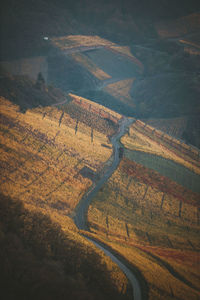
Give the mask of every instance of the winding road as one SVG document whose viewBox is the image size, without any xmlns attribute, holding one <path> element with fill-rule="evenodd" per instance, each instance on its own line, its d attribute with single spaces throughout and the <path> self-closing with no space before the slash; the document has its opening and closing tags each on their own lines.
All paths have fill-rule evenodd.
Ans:
<svg viewBox="0 0 200 300">
<path fill-rule="evenodd" d="M 111 176 L 116 169 L 120 161 L 119 154 L 120 144 L 119 139 L 125 134 L 127 129 L 130 124 L 134 122 L 134 119 L 127 118 L 123 117 L 119 122 L 119 127 L 118 132 L 111 137 L 111 142 L 113 146 L 113 161 L 110 167 L 106 171 L 99 181 L 93 185 L 89 190 L 83 197 L 75 209 L 73 218 L 75 223 L 77 227 L 81 230 L 89 231 L 87 223 L 87 213 L 90 203 L 93 198 L 103 185 Z M 107 249 L 104 248 L 101 244 L 96 241 L 94 241 L 89 238 L 86 238 L 89 240 L 97 247 L 100 249 L 116 263 L 128 278 L 132 286 L 133 290 L 133 300 L 142 300 L 142 296 L 141 289 L 138 279 L 136 277 L 128 267 L 123 264 L 118 258 Z"/>
</svg>

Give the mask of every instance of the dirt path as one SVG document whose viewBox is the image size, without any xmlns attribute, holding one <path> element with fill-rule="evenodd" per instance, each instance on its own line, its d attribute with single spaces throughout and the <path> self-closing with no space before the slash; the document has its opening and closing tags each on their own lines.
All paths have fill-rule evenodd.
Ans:
<svg viewBox="0 0 200 300">
<path fill-rule="evenodd" d="M 119 129 L 117 133 L 111 138 L 111 142 L 113 146 L 113 161 L 111 166 L 107 170 L 99 181 L 91 187 L 89 191 L 85 194 L 75 209 L 75 213 L 73 217 L 75 223 L 78 228 L 82 230 L 89 231 L 87 223 L 87 212 L 90 204 L 93 198 L 106 181 L 107 181 L 116 169 L 120 161 L 119 154 L 120 143 L 119 142 L 120 138 L 125 134 L 128 127 L 134 120 L 132 119 L 124 118 L 119 121 Z M 94 241 L 88 238 L 94 245 L 100 249 L 116 263 L 128 278 L 132 286 L 133 290 L 133 300 L 141 300 L 142 298 L 141 288 L 138 280 L 134 274 L 112 253 L 107 249 L 106 249 L 100 244 L 96 241 Z"/>
</svg>

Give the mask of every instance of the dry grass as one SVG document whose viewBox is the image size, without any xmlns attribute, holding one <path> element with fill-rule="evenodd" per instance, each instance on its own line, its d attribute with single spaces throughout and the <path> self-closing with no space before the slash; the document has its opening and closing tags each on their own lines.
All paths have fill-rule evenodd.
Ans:
<svg viewBox="0 0 200 300">
<path fill-rule="evenodd" d="M 55 45 L 63 50 L 67 50 L 72 48 L 83 47 L 97 47 L 110 46 L 114 46 L 115 44 L 105 39 L 101 38 L 98 36 L 94 36 L 76 35 L 73 35 L 69 36 L 65 36 L 57 38 L 53 38 L 51 39 L 53 43 Z"/>
<path fill-rule="evenodd" d="M 111 78 L 111 76 L 110 75 L 106 73 L 95 65 L 88 57 L 81 53 L 74 53 L 70 55 L 74 60 L 83 66 L 91 73 L 97 78 L 100 80 L 105 80 Z"/>
<path fill-rule="evenodd" d="M 147 125 L 145 128 L 141 127 L 139 123 L 135 122 L 130 128 L 129 133 L 122 137 L 121 141 L 125 147 L 131 150 L 135 150 L 155 154 L 174 161 L 190 169 L 200 175 L 200 167 L 197 159 L 192 158 L 185 153 L 183 155 L 183 146 L 188 147 L 182 143 L 182 144 L 177 140 L 173 138 L 169 137 L 170 139 L 169 143 L 165 138 L 161 138 L 165 133 L 158 130 L 160 137 L 156 136 L 153 131 L 153 127 L 149 127 L 150 131 L 147 130 Z M 180 146 L 180 150 L 170 145 L 170 141 Z M 193 154 L 188 148 L 188 155 Z"/>
<path fill-rule="evenodd" d="M 132 247 L 124 245 L 120 243 L 109 242 L 109 245 L 116 251 L 123 255 L 128 261 L 128 262 L 141 271 L 141 273 L 148 282 L 149 292 L 149 299 L 153 300 L 158 299 L 163 299 L 161 300 L 170 299 L 181 299 L 185 300 L 190 299 L 198 299 L 199 293 L 195 290 L 188 286 L 183 282 L 174 277 L 166 268 L 162 266 L 145 251 L 139 248 L 132 246 Z M 180 273 L 181 265 L 177 266 Z M 174 267 L 174 261 L 173 264 Z"/>
<path fill-rule="evenodd" d="M 200 49 L 200 45 L 199 41 L 195 41 L 195 42 L 191 40 L 187 39 L 180 39 L 179 42 L 190 46 L 194 46 L 196 48 Z M 199 52 L 194 53 L 198 55 L 199 55 Z"/>
<path fill-rule="evenodd" d="M 128 260 L 128 262 L 139 270 L 148 283 L 149 291 L 149 299 L 189 299 L 197 299 L 199 282 L 200 278 L 199 273 L 199 256 L 200 242 L 198 234 L 199 229 L 198 212 L 196 205 L 198 201 L 198 196 L 197 196 L 195 205 L 192 193 L 185 194 L 184 189 L 179 186 L 175 187 L 173 183 L 168 182 L 167 180 L 163 182 L 164 192 L 162 186 L 162 176 L 155 178 L 153 172 L 130 161 L 123 160 L 108 182 L 98 193 L 90 206 L 88 216 L 88 220 L 92 234 L 102 240 Z M 182 200 L 181 215 L 179 215 L 180 209 L 180 201 L 179 196 L 185 195 L 185 200 Z M 180 188 L 180 195 L 175 195 L 178 191 Z M 146 176 L 149 171 L 150 177 Z"/>
<path fill-rule="evenodd" d="M 107 137 L 103 133 L 93 130 L 93 141 L 91 141 L 91 128 L 85 124 L 80 122 L 76 134 L 75 132 L 76 121 L 64 112 L 60 126 L 59 122 L 62 112 L 55 107 L 51 107 L 29 110 L 25 114 L 21 114 L 18 110 L 18 108 L 2 98 L 1 104 L 1 129 L 0 133 L 1 147 L 1 171 L 2 178 L 1 187 L 1 191 L 8 196 L 19 198 L 25 203 L 46 209 L 60 215 L 63 218 L 72 211 L 82 196 L 92 183 L 91 179 L 84 177 L 80 174 L 80 170 L 86 166 L 93 169 L 96 172 L 100 172 L 112 153 L 111 149 L 101 146 L 108 143 Z"/>
<path fill-rule="evenodd" d="M 120 80 L 120 81 L 110 84 L 105 87 L 105 91 L 112 95 L 114 97 L 118 99 L 120 99 L 120 101 L 124 102 L 132 106 L 134 106 L 133 100 L 131 96 L 130 95 L 130 91 L 132 87 L 132 85 L 135 80 L 135 78 L 131 78 L 131 79 Z"/>
<path fill-rule="evenodd" d="M 178 118 L 174 118 L 156 119 L 150 119 L 146 120 L 147 123 L 153 127 L 154 127 L 176 138 L 181 138 L 183 133 L 185 130 L 187 126 L 188 117 L 179 117 Z"/>
<path fill-rule="evenodd" d="M 96 109 L 96 113 L 99 113 L 101 111 L 102 113 L 106 113 L 108 114 L 117 120 L 119 120 L 123 117 L 120 114 L 108 108 L 96 103 L 92 101 L 79 96 L 75 95 L 71 93 L 70 92 L 69 97 L 76 103 L 77 103 L 83 107 L 88 110 Z"/>
<path fill-rule="evenodd" d="M 112 150 L 101 145 L 108 143 L 107 136 L 100 131 L 94 130 L 93 142 L 91 142 L 91 128 L 84 123 L 80 122 L 76 134 L 75 133 L 76 120 L 66 113 L 54 107 L 37 108 L 32 110 L 28 110 L 25 114 L 20 113 L 17 106 L 2 98 L 0 104 L 1 113 L 0 140 L 1 147 L 0 148 L 1 157 L 0 162 L 1 178 L 0 191 L 5 195 L 19 199 L 23 202 L 26 209 L 33 212 L 42 213 L 50 216 L 53 221 L 60 224 L 67 237 L 69 249 L 72 245 L 81 245 L 84 255 L 90 256 L 94 252 L 99 254 L 101 258 L 101 263 L 105 265 L 110 275 L 111 282 L 118 290 L 122 294 L 126 293 L 128 286 L 128 282 L 126 277 L 116 265 L 90 242 L 80 236 L 77 229 L 72 220 L 69 216 L 80 199 L 92 183 L 91 179 L 85 177 L 80 174 L 80 170 L 86 166 L 97 172 L 100 172 L 111 155 Z M 61 115 L 62 119 L 59 126 Z"/>
<path fill-rule="evenodd" d="M 134 58 L 133 54 L 132 54 L 129 46 L 118 46 L 117 45 L 109 47 L 117 52 L 124 54 L 130 57 L 130 58 Z"/>
</svg>

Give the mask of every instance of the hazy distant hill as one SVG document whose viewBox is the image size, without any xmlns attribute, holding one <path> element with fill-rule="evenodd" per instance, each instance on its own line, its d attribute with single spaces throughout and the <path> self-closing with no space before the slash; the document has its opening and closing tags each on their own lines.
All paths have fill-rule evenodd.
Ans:
<svg viewBox="0 0 200 300">
<path fill-rule="evenodd" d="M 36 0 L 37 1 L 25 0 L 20 1 L 13 0 L 3 1 L 1 8 L 1 55 L 3 58 L 20 57 L 46 53 L 47 49 L 43 39 L 44 36 L 56 36 L 72 34 L 97 34 L 119 42 L 129 42 L 134 39 L 144 40 L 148 36 L 155 36 L 155 32 L 152 21 L 158 21 L 167 18 L 177 17 L 186 15 L 200 9 L 200 5 L 198 1 L 164 1 L 157 0 L 151 1 L 145 0 L 141 1 L 137 0 L 132 1 L 130 0 L 107 1 L 103 0 L 99 1 L 84 0 L 74 1 Z"/>
</svg>

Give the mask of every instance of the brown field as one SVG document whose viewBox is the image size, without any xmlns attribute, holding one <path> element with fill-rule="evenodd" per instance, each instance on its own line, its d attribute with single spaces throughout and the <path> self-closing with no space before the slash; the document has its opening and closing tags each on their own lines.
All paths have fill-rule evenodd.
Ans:
<svg viewBox="0 0 200 300">
<path fill-rule="evenodd" d="M 72 53 L 70 56 L 78 63 L 83 66 L 91 73 L 97 78 L 100 80 L 105 80 L 111 78 L 111 76 L 110 75 L 106 73 L 95 65 L 87 56 L 81 53 Z"/>
<path fill-rule="evenodd" d="M 49 210 L 56 214 L 69 215 L 92 182 L 89 178 L 85 177 L 79 172 L 86 166 L 96 172 L 100 172 L 112 153 L 110 148 L 101 146 L 110 144 L 107 137 L 103 132 L 106 123 L 103 119 L 98 122 L 102 125 L 99 131 L 98 128 L 93 129 L 91 139 L 91 127 L 82 122 L 77 125 L 77 120 L 61 110 L 54 107 L 39 108 L 30 110 L 23 114 L 18 111 L 17 107 L 5 100 L 1 98 L 1 129 L 0 133 L 1 147 L 1 191 L 6 195 L 19 198 L 29 205 L 35 205 L 44 209 Z M 38 189 L 41 191 L 38 195 Z"/>
<path fill-rule="evenodd" d="M 40 107 L 21 113 L 18 107 L 2 97 L 0 103 L 1 116 L 0 121 L 0 165 L 1 175 L 0 192 L 5 196 L 21 200 L 28 211 L 33 212 L 37 211 L 50 216 L 53 221 L 59 223 L 62 229 L 73 244 L 77 241 L 84 249 L 90 247 L 90 243 L 82 240 L 70 216 L 78 202 L 94 181 L 98 179 L 104 170 L 105 165 L 109 165 L 112 149 L 108 138 L 118 129 L 117 122 L 122 116 L 99 105 L 70 93 L 70 101 L 60 106 Z M 146 280 L 149 299 L 197 299 L 199 295 L 199 252 L 200 248 L 199 231 L 199 195 L 188 190 L 154 171 L 127 159 L 123 158 L 118 168 L 107 182 L 100 190 L 89 207 L 88 220 L 92 236 L 100 240 L 125 258 L 136 273 L 140 270 L 140 275 Z M 167 147 L 152 138 L 152 130 L 150 126 L 141 130 L 144 126 L 143 122 L 138 121 L 131 126 L 129 133 L 121 140 L 129 150 L 137 148 L 158 154 L 165 153 Z M 96 250 L 101 255 L 103 263 L 111 273 L 111 280 L 121 294 L 127 293 L 128 281 L 119 269 L 104 255 Z"/>
<path fill-rule="evenodd" d="M 114 97 L 125 103 L 130 104 L 128 105 L 134 106 L 133 100 L 131 96 L 130 95 L 130 91 L 132 87 L 132 85 L 135 80 L 135 78 L 130 78 L 132 79 L 127 79 L 118 81 L 118 82 L 107 85 L 107 86 L 103 89 Z"/>
<path fill-rule="evenodd" d="M 192 149 L 186 144 L 168 135 L 164 132 L 156 129 L 138 120 L 130 127 L 129 133 L 122 137 L 121 141 L 125 147 L 131 150 L 136 150 L 153 154 L 155 154 L 174 161 L 185 166 L 200 175 L 199 153 Z"/>
<path fill-rule="evenodd" d="M 86 168 L 93 171 L 94 174 L 102 172 L 105 164 L 107 164 L 112 152 L 112 148 L 103 146 L 110 144 L 106 133 L 112 133 L 115 128 L 114 123 L 109 123 L 102 117 L 96 114 L 96 126 L 93 131 L 91 140 L 91 125 L 79 120 L 77 127 L 77 120 L 80 116 L 81 110 L 76 115 L 73 113 L 74 105 L 78 108 L 77 102 L 66 104 L 59 109 L 56 107 L 48 107 L 32 109 L 23 114 L 19 111 L 18 106 L 14 105 L 6 99 L 1 98 L 0 105 L 1 112 L 0 125 L 0 151 L 1 155 L 0 164 L 1 175 L 0 192 L 4 195 L 23 202 L 25 209 L 32 213 L 39 212 L 49 216 L 55 222 L 59 224 L 73 245 L 76 243 L 80 244 L 84 249 L 90 248 L 89 252 L 94 251 L 100 255 L 102 262 L 110 273 L 110 280 L 117 290 L 122 294 L 126 293 L 128 282 L 125 276 L 115 264 L 107 257 L 79 235 L 76 227 L 70 217 L 69 217 L 80 199 L 95 179 L 84 175 L 83 169 Z M 95 104 L 96 109 L 99 106 Z M 89 102 L 86 100 L 85 105 Z M 69 113 L 65 112 L 67 109 Z"/>
<path fill-rule="evenodd" d="M 145 122 L 153 127 L 162 131 L 176 138 L 181 138 L 183 133 L 187 126 L 187 117 L 180 117 L 178 118 L 172 118 L 166 119 L 168 118 L 162 119 L 151 119 L 145 120 Z"/>
<path fill-rule="evenodd" d="M 88 217 L 89 226 L 93 235 L 108 245 L 132 264 L 133 268 L 139 269 L 142 275 L 147 280 L 149 291 L 149 299 L 189 299 L 197 299 L 199 294 L 198 288 L 200 283 L 199 264 L 199 259 L 200 241 L 198 233 L 199 229 L 199 215 L 198 211 L 199 203 L 199 195 L 191 192 L 166 178 L 151 170 L 124 158 L 115 172 L 109 180 L 101 189 L 90 206 Z"/>
<path fill-rule="evenodd" d="M 72 48 L 83 47 L 87 47 L 114 46 L 115 44 L 105 39 L 101 38 L 98 36 L 94 36 L 76 35 L 73 35 L 69 36 L 65 36 L 57 38 L 52 38 L 52 41 L 55 45 L 63 50 L 67 50 Z"/>
</svg>

